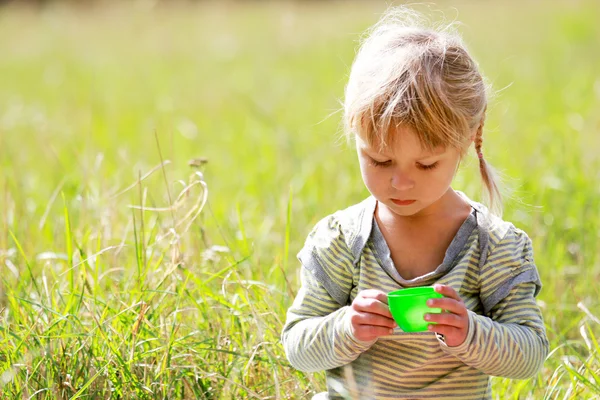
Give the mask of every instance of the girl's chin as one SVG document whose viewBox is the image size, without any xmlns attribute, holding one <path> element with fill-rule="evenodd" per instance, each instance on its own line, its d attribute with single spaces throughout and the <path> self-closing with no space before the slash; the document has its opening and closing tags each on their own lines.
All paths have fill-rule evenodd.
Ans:
<svg viewBox="0 0 600 400">
<path fill-rule="evenodd" d="M 426 213 L 427 207 L 423 207 L 423 205 L 421 202 L 417 201 L 410 205 L 404 206 L 398 205 L 393 202 L 388 200 L 387 202 L 383 203 L 388 210 L 392 213 L 398 216 L 403 217 L 413 217 L 424 216 Z"/>
</svg>

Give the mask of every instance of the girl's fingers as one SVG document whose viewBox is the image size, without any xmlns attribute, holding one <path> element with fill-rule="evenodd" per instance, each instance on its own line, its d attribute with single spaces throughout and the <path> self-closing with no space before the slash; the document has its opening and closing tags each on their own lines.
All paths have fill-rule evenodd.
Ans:
<svg viewBox="0 0 600 400">
<path fill-rule="evenodd" d="M 354 329 L 354 336 L 361 340 L 365 340 L 366 341 L 375 339 L 381 336 L 389 335 L 393 333 L 393 329 L 379 326 L 360 325 Z"/>
<path fill-rule="evenodd" d="M 466 307 L 462 301 L 457 301 L 451 298 L 438 298 L 436 299 L 431 299 L 427 301 L 427 306 L 431 308 L 440 308 L 451 313 L 462 315 L 466 314 Z"/>
<path fill-rule="evenodd" d="M 451 287 L 447 285 L 438 284 L 434 284 L 436 285 L 433 285 L 435 291 L 445 296 L 453 299 L 458 301 L 462 301 L 460 297 L 456 291 Z"/>
<path fill-rule="evenodd" d="M 368 289 L 360 292 L 357 297 L 363 298 L 366 299 L 374 299 L 379 301 L 387 305 L 388 301 L 387 294 L 379 290 L 373 289 Z"/>
<path fill-rule="evenodd" d="M 376 300 L 370 299 L 365 299 L 364 301 L 353 304 L 353 307 L 356 311 L 361 312 L 375 314 L 383 316 L 388 318 L 392 318 L 392 316 L 388 306 Z"/>
<path fill-rule="evenodd" d="M 440 325 L 450 326 L 462 329 L 466 328 L 468 321 L 463 317 L 450 313 L 445 313 L 437 314 L 426 314 L 425 319 L 427 321 L 434 322 Z"/>
<path fill-rule="evenodd" d="M 388 318 L 392 318 L 392 316 L 387 303 L 387 296 L 383 292 L 379 292 L 382 294 L 375 294 L 374 297 L 368 297 L 360 296 L 355 299 L 352 306 L 356 311 L 360 312 L 371 313 L 381 315 Z"/>
<path fill-rule="evenodd" d="M 382 316 L 375 314 L 363 312 L 356 312 L 351 318 L 351 323 L 356 326 L 358 325 L 365 326 L 378 326 L 388 328 L 393 328 L 397 325 L 393 319 Z"/>
</svg>

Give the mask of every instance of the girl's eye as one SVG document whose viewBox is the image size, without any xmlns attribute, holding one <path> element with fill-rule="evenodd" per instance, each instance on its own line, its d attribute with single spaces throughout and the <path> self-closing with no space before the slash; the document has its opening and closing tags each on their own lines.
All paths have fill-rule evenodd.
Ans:
<svg viewBox="0 0 600 400">
<path fill-rule="evenodd" d="M 382 162 L 378 161 L 374 159 L 370 158 L 370 164 L 376 167 L 385 167 L 391 165 L 391 160 L 389 160 Z"/>
<path fill-rule="evenodd" d="M 438 163 L 439 162 L 435 162 L 435 163 L 428 165 L 419 164 L 418 168 L 424 170 L 431 170 L 437 167 Z"/>
<path fill-rule="evenodd" d="M 392 161 L 391 160 L 383 161 L 383 162 L 370 158 L 370 164 L 376 167 L 386 167 L 391 165 Z M 417 165 L 419 169 L 424 170 L 431 170 L 437 167 L 439 162 L 435 162 L 435 163 L 428 165 L 419 164 Z"/>
</svg>

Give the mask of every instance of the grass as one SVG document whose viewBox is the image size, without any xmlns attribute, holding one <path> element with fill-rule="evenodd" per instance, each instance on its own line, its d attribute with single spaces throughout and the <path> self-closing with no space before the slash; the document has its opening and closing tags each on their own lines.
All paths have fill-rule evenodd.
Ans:
<svg viewBox="0 0 600 400">
<path fill-rule="evenodd" d="M 376 21 L 384 3 L 226 3 L 153 5 L 152 1 L 71 7 L 54 4 L 39 10 L 15 7 L 0 8 L 0 393 L 2 398 L 305 398 L 324 387 L 323 374 L 305 375 L 290 368 L 278 340 L 286 310 L 298 287 L 296 254 L 313 224 L 320 218 L 366 197 L 352 150 L 339 142 L 339 104 L 359 33 Z M 600 279 L 600 115 L 600 103 L 598 2 L 562 1 L 541 3 L 532 1 L 439 3 L 439 8 L 462 21 L 465 40 L 499 94 L 490 107 L 483 153 L 507 178 L 506 218 L 527 231 L 532 238 L 544 289 L 539 297 L 553 350 L 539 375 L 525 382 L 493 378 L 495 399 L 600 399 L 600 293 L 595 283 Z M 462 168 L 453 186 L 478 199 L 480 186 L 473 159 Z"/>
</svg>

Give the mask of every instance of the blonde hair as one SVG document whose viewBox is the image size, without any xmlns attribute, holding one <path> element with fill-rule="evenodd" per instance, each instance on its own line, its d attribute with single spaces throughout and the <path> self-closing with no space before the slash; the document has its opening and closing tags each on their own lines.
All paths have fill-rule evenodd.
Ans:
<svg viewBox="0 0 600 400">
<path fill-rule="evenodd" d="M 402 6 L 388 10 L 379 22 L 367 32 L 354 61 L 345 93 L 344 112 L 345 133 L 350 139 L 356 135 L 372 146 L 378 145 L 382 147 L 393 142 L 392 128 L 407 126 L 416 133 L 424 149 L 431 150 L 439 146 L 457 148 L 463 158 L 473 137 L 489 207 L 496 214 L 501 215 L 502 202 L 494 169 L 484 160 L 482 152 L 482 136 L 489 88 L 479 71 L 476 62 L 472 59 L 455 28 L 456 22 L 431 28 L 421 13 Z"/>
</svg>

